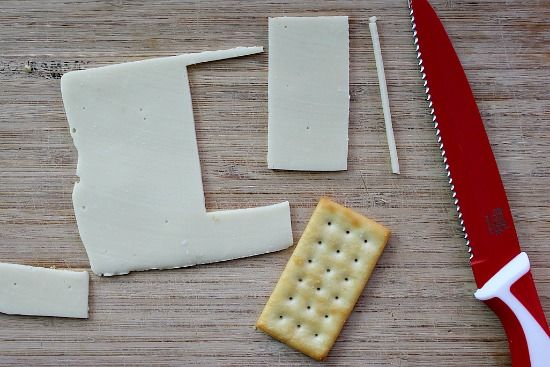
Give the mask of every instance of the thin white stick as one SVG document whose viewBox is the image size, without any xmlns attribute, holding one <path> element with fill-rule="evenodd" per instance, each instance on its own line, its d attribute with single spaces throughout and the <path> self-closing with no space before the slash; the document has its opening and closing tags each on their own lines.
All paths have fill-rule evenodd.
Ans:
<svg viewBox="0 0 550 367">
<path fill-rule="evenodd" d="M 392 124 L 391 115 L 384 68 L 376 21 L 377 17 L 371 17 L 369 25 L 372 39 L 378 75 L 384 117 L 387 139 L 390 152 L 392 171 L 395 174 L 399 174 L 400 172 L 396 146 Z"/>
</svg>

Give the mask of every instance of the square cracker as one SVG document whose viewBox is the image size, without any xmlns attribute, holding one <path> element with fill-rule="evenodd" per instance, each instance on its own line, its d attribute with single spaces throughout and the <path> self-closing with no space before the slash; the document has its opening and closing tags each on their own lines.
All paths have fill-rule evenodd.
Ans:
<svg viewBox="0 0 550 367">
<path fill-rule="evenodd" d="M 363 290 L 390 236 L 390 231 L 382 225 L 328 199 L 323 197 L 317 206 L 305 230 L 285 268 L 256 325 L 261 330 L 278 340 L 317 360 L 325 359 Z"/>
</svg>

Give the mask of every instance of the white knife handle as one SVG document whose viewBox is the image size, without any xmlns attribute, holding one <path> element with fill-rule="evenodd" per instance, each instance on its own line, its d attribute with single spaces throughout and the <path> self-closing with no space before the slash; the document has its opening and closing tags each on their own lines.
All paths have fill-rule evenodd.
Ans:
<svg viewBox="0 0 550 367">
<path fill-rule="evenodd" d="M 528 257 L 526 253 L 522 252 L 513 259 L 499 271 L 480 289 L 476 291 L 474 295 L 478 300 L 485 301 L 496 297 L 506 304 L 514 314 L 522 327 L 528 348 L 531 367 L 546 367 L 550 366 L 550 338 L 546 332 L 526 308 L 512 293 L 510 289 L 512 285 L 530 270 L 530 265 Z"/>
</svg>

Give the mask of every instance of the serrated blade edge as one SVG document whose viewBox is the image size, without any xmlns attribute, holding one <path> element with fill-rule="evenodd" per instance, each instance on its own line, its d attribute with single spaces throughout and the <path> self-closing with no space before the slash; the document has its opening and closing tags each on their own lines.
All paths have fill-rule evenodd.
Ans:
<svg viewBox="0 0 550 367">
<path fill-rule="evenodd" d="M 408 0 L 408 4 L 410 12 L 411 27 L 413 32 L 413 42 L 417 54 L 416 57 L 418 61 L 419 68 L 423 85 L 425 89 L 426 99 L 431 116 L 440 150 L 444 165 L 446 171 L 451 192 L 458 215 L 459 222 L 466 241 L 467 250 L 469 255 L 469 260 L 472 261 L 474 256 L 472 250 L 466 227 L 460 207 L 460 202 L 453 183 L 452 174 L 449 164 L 447 162 L 446 152 L 444 146 L 443 138 L 438 127 L 437 112 L 433 104 L 430 92 L 428 77 L 424 70 L 421 48 L 420 48 L 413 9 L 410 0 Z"/>
</svg>

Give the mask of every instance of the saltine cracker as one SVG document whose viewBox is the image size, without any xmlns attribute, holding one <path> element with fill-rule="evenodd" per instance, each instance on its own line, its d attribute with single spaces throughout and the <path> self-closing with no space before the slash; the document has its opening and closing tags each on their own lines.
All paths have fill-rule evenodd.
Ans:
<svg viewBox="0 0 550 367">
<path fill-rule="evenodd" d="M 323 197 L 317 206 L 305 230 L 285 268 L 256 325 L 261 330 L 278 340 L 317 360 L 321 360 L 326 357 L 362 292 L 390 236 L 390 231 L 382 225 L 328 199 Z"/>
</svg>

